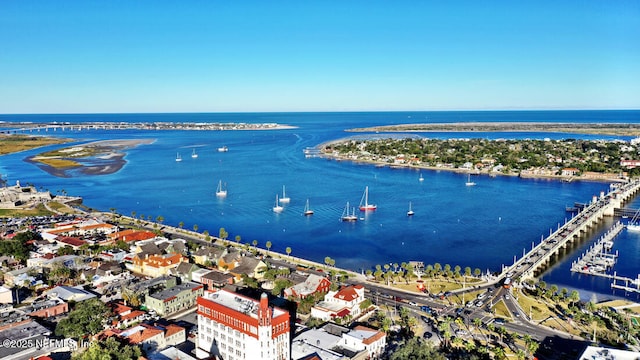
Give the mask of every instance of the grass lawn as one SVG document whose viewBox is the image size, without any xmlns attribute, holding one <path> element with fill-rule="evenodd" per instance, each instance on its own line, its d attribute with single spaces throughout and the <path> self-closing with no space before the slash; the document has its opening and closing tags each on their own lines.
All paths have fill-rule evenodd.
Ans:
<svg viewBox="0 0 640 360">
<path fill-rule="evenodd" d="M 511 314 L 504 303 L 503 300 L 499 300 L 492 308 L 494 312 L 495 316 L 500 317 L 507 318 L 507 319 L 511 318 Z"/>
<path fill-rule="evenodd" d="M 38 216 L 48 216 L 56 214 L 46 209 L 43 204 L 38 204 L 35 209 L 0 209 L 0 217 L 17 217 Z"/>
<path fill-rule="evenodd" d="M 534 320 L 540 320 L 548 318 L 550 316 L 555 316 L 554 312 L 550 310 L 548 306 L 544 303 L 538 300 L 520 293 L 517 300 L 522 309 L 527 313 L 531 310 L 531 315 Z"/>
</svg>

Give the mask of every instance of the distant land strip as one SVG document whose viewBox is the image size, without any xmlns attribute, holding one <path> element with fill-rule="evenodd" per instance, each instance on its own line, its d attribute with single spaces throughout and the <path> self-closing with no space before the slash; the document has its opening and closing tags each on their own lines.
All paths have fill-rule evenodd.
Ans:
<svg viewBox="0 0 640 360">
<path fill-rule="evenodd" d="M 409 124 L 391 125 L 361 128 L 356 128 L 345 130 L 349 132 L 550 132 L 610 135 L 631 136 L 640 136 L 640 124 L 626 123 L 583 123 L 519 122 L 467 122 L 463 123 L 437 123 Z"/>
<path fill-rule="evenodd" d="M 102 129 L 107 130 L 132 129 L 139 130 L 271 130 L 292 129 L 298 127 L 283 124 L 273 123 L 219 123 L 187 122 L 92 122 L 71 123 L 67 122 L 36 123 L 30 122 L 0 122 L 0 132 L 12 132 L 25 131 L 57 129 L 66 130 Z"/>
</svg>

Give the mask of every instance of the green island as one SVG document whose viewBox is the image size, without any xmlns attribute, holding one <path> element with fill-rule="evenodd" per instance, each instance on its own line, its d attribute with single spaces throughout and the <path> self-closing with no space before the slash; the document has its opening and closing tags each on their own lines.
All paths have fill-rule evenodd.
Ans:
<svg viewBox="0 0 640 360">
<path fill-rule="evenodd" d="M 638 146 L 623 141 L 585 140 L 572 139 L 554 140 L 491 140 L 479 138 L 469 139 L 435 139 L 409 137 L 405 138 L 344 139 L 320 145 L 321 153 L 325 156 L 334 158 L 393 166 L 400 166 L 478 173 L 494 174 L 528 177 L 554 177 L 566 179 L 577 179 L 615 181 L 627 176 L 640 176 L 640 169 L 636 167 L 634 160 L 638 159 Z"/>
<path fill-rule="evenodd" d="M 35 136 L 16 134 L 10 135 L 4 134 L 0 134 L 0 155 L 8 154 L 32 149 L 45 146 L 57 144 L 62 144 L 71 141 L 70 139 L 57 138 L 53 137 Z"/>
</svg>

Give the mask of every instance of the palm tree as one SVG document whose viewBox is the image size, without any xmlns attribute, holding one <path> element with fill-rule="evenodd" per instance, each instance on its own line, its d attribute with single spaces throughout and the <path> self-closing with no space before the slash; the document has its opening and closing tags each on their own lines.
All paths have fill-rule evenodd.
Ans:
<svg viewBox="0 0 640 360">
<path fill-rule="evenodd" d="M 194 224 L 193 227 L 194 232 L 197 232 L 198 230 L 198 225 L 196 224 Z"/>
<path fill-rule="evenodd" d="M 240 235 L 236 235 L 235 238 L 236 243 L 237 243 L 239 244 L 241 240 L 241 236 Z"/>
<path fill-rule="evenodd" d="M 131 216 L 132 218 L 136 218 L 136 211 L 131 211 Z"/>
<path fill-rule="evenodd" d="M 265 245 L 265 246 L 267 250 L 267 256 L 269 253 L 270 249 L 272 245 L 271 241 L 267 241 Z"/>
<path fill-rule="evenodd" d="M 292 251 L 291 247 L 286 247 L 285 251 L 288 256 L 290 256 L 290 255 Z"/>
<path fill-rule="evenodd" d="M 482 274 L 482 272 L 479 268 L 475 268 L 474 270 L 474 274 L 477 278 L 478 277 Z"/>
<path fill-rule="evenodd" d="M 181 230 L 184 226 L 184 221 L 180 221 L 178 224 L 178 226 Z"/>
<path fill-rule="evenodd" d="M 257 252 L 257 248 L 258 240 L 254 239 L 252 242 L 252 243 L 254 247 L 254 251 Z"/>
<path fill-rule="evenodd" d="M 161 224 L 163 223 L 164 219 L 164 217 L 160 215 L 159 214 L 156 218 L 156 222 L 160 223 Z"/>
<path fill-rule="evenodd" d="M 224 227 L 221 227 L 219 230 L 219 238 L 223 240 L 226 240 L 227 236 L 228 238 L 228 233 Z"/>
</svg>

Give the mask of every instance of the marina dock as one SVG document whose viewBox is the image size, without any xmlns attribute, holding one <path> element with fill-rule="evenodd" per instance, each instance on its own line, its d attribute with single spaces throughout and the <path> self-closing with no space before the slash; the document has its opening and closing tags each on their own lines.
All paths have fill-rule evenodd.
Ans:
<svg viewBox="0 0 640 360">
<path fill-rule="evenodd" d="M 614 239 L 622 230 L 624 226 L 619 220 L 615 225 L 591 246 L 578 260 L 573 262 L 570 271 L 584 274 L 597 276 L 610 277 L 607 273 L 615 264 L 619 253 L 611 254 L 610 252 L 612 248 Z"/>
</svg>

